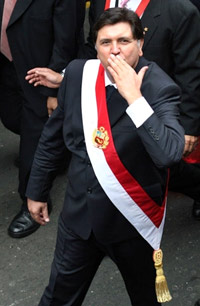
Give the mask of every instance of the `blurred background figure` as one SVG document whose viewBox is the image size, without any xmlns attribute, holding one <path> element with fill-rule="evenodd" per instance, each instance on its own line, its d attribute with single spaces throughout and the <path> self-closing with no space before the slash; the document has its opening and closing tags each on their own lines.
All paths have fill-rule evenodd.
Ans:
<svg viewBox="0 0 200 306">
<path fill-rule="evenodd" d="M 85 0 L 79 0 L 73 1 L 67 0 L 63 1 L 51 0 L 29 0 L 25 1 L 15 0 L 0 0 L 0 14 L 1 34 L 0 57 L 0 118 L 5 127 L 14 132 L 20 135 L 19 172 L 19 193 L 23 203 L 20 211 L 10 224 L 8 232 L 11 237 L 18 238 L 26 236 L 32 233 L 39 227 L 37 223 L 33 221 L 27 209 L 27 204 L 25 193 L 33 158 L 43 126 L 57 105 L 57 89 L 53 89 L 42 87 L 35 88 L 26 82 L 25 77 L 28 70 L 37 66 L 48 67 L 60 73 L 66 67 L 69 62 L 77 56 L 78 45 L 83 40 L 81 36 L 85 13 Z M 16 203 L 11 203 L 11 205 L 19 205 Z"/>
</svg>

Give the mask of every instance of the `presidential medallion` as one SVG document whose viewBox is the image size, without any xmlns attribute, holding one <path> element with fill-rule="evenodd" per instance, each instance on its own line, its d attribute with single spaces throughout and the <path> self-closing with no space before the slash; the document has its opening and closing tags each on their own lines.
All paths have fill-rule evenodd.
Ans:
<svg viewBox="0 0 200 306">
<path fill-rule="evenodd" d="M 99 129 L 95 129 L 93 133 L 93 142 L 94 146 L 101 149 L 105 149 L 108 145 L 109 143 L 109 139 L 108 132 L 106 131 L 104 127 L 100 127 Z"/>
</svg>

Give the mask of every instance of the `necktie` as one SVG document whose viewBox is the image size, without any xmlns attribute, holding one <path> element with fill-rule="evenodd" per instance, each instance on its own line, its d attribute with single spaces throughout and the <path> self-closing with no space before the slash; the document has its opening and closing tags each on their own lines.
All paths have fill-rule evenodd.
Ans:
<svg viewBox="0 0 200 306">
<path fill-rule="evenodd" d="M 115 89 L 115 87 L 111 85 L 107 85 L 109 86 L 106 86 L 106 96 L 107 104 L 111 96 Z"/>
<path fill-rule="evenodd" d="M 5 0 L 4 5 L 2 21 L 1 36 L 1 43 L 0 47 L 1 53 L 2 53 L 11 61 L 12 61 L 12 57 L 10 49 L 6 32 L 6 29 L 10 19 L 12 13 L 17 0 Z"/>
</svg>

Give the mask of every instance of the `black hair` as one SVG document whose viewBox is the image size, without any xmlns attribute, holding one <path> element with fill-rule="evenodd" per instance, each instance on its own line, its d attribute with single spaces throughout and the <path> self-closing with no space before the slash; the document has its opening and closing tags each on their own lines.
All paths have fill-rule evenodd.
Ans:
<svg viewBox="0 0 200 306">
<path fill-rule="evenodd" d="M 107 25 L 112 25 L 116 24 L 120 22 L 125 22 L 130 24 L 132 32 L 133 38 L 139 40 L 143 38 L 144 38 L 143 30 L 142 26 L 141 21 L 137 14 L 131 10 L 124 8 L 114 7 L 116 8 L 111 8 L 107 10 L 106 10 L 102 13 L 97 21 L 94 26 L 93 31 L 93 39 L 95 44 L 96 42 L 97 36 L 100 29 Z"/>
</svg>

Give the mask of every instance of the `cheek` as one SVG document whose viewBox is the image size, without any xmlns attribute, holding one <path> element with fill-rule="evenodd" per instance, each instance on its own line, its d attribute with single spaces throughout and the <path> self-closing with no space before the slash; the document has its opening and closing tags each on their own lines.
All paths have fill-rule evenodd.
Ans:
<svg viewBox="0 0 200 306">
<path fill-rule="evenodd" d="M 137 57 L 134 53 L 132 53 L 127 56 L 127 61 L 130 66 L 133 66 L 136 61 Z"/>
<path fill-rule="evenodd" d="M 106 52 L 99 52 L 97 55 L 97 57 L 102 63 L 107 65 L 107 61 L 109 56 Z"/>
</svg>

